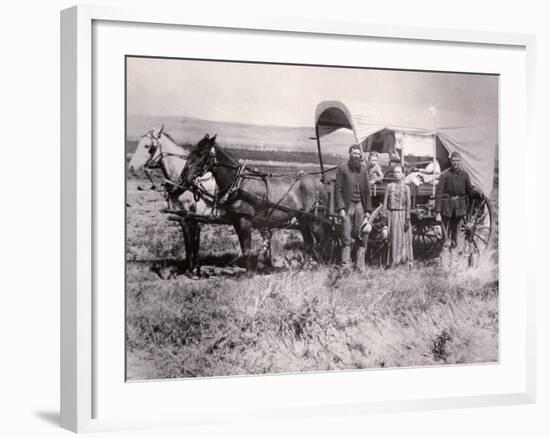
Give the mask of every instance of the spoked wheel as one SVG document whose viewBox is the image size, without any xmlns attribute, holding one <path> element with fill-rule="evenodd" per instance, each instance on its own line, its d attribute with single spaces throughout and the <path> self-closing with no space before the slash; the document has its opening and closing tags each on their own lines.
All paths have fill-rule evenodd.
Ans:
<svg viewBox="0 0 550 438">
<path fill-rule="evenodd" d="M 322 247 L 322 259 L 326 262 L 333 264 L 340 264 L 342 259 L 342 250 L 343 246 L 342 239 L 336 234 L 328 235 Z"/>
<path fill-rule="evenodd" d="M 441 224 L 426 220 L 422 220 L 412 223 L 413 239 L 413 250 L 416 258 L 428 258 L 433 257 L 439 254 L 443 247 L 445 242 L 444 231 Z"/>
<path fill-rule="evenodd" d="M 468 264 L 472 266 L 477 258 L 489 247 L 492 239 L 494 226 L 493 217 L 494 217 L 492 207 L 488 198 L 482 195 L 481 197 L 470 199 L 466 215 L 460 227 L 460 232 L 458 245 L 459 253 L 468 258 Z"/>
<path fill-rule="evenodd" d="M 369 222 L 372 227 L 368 237 L 366 259 L 368 264 L 381 266 L 385 264 L 387 259 L 388 237 L 387 233 L 386 220 L 382 214 L 383 206 L 379 205 L 372 213 Z"/>
<path fill-rule="evenodd" d="M 313 237 L 320 256 L 319 258 L 323 263 L 337 264 L 341 263 L 342 251 L 343 246 L 341 225 L 337 218 L 329 224 L 325 223 L 324 231 L 322 239 L 320 240 L 314 235 Z"/>
</svg>

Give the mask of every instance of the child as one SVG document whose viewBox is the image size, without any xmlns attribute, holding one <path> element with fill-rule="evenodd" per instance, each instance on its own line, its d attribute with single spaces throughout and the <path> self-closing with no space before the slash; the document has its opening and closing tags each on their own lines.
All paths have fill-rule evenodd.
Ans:
<svg viewBox="0 0 550 438">
<path fill-rule="evenodd" d="M 381 168 L 378 162 L 378 153 L 374 151 L 369 153 L 369 161 L 367 169 L 368 173 L 369 184 L 372 185 L 382 181 L 384 176 Z"/>
</svg>

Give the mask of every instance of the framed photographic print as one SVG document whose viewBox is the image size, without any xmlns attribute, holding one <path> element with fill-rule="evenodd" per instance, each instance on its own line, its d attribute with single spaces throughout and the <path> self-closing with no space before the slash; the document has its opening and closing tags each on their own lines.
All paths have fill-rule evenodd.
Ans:
<svg viewBox="0 0 550 438">
<path fill-rule="evenodd" d="M 62 12 L 62 427 L 77 431 L 217 423 L 249 418 L 265 419 L 534 402 L 534 275 L 523 254 L 529 253 L 534 237 L 513 232 L 527 221 L 534 223 L 533 194 L 534 174 L 526 172 L 526 157 L 534 154 L 531 127 L 533 104 L 533 36 L 301 21 L 258 20 L 227 22 L 204 17 L 76 6 Z"/>
</svg>

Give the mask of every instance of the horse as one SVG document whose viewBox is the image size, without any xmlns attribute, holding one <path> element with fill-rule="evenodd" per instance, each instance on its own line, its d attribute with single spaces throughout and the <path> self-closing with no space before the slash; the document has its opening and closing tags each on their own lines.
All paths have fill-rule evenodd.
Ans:
<svg viewBox="0 0 550 438">
<path fill-rule="evenodd" d="M 323 226 L 312 212 L 319 205 L 328 205 L 328 195 L 321 180 L 309 174 L 302 172 L 291 175 L 272 176 L 252 169 L 246 169 L 246 164 L 241 164 L 216 143 L 217 134 L 212 137 L 206 134 L 190 151 L 182 173 L 182 184 L 188 187 L 193 187 L 197 178 L 208 172 L 212 173 L 218 187 L 218 200 L 225 212 L 225 217 L 235 228 L 243 255 L 246 259 L 248 272 L 252 271 L 251 233 L 253 228 L 266 231 L 287 226 L 296 218 L 303 237 L 306 262 L 311 255 L 321 258 L 315 252 L 316 248 L 315 243 L 323 241 Z"/>
<path fill-rule="evenodd" d="M 160 169 L 166 182 L 164 184 L 166 191 L 165 197 L 167 202 L 167 209 L 177 208 L 185 211 L 203 215 L 210 215 L 213 211 L 213 205 L 209 199 L 213 199 L 216 191 L 216 185 L 213 178 L 206 175 L 201 181 L 199 186 L 201 191 L 200 196 L 184 189 L 178 182 L 186 161 L 187 154 L 183 147 L 179 146 L 174 140 L 164 129 L 164 124 L 158 131 L 152 130 L 142 136 L 132 156 L 128 166 L 130 172 L 134 174 L 143 169 L 152 184 L 152 190 L 156 187 L 149 173 L 150 169 Z M 200 237 L 200 223 L 191 220 L 179 221 L 181 226 L 186 250 L 186 269 L 192 274 L 195 269 L 200 273 L 198 256 Z"/>
</svg>

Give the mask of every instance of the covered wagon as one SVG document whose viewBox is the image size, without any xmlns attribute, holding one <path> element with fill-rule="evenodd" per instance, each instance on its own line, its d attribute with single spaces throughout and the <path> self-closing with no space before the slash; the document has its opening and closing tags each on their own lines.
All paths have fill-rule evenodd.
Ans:
<svg viewBox="0 0 550 438">
<path fill-rule="evenodd" d="M 478 254 L 491 243 L 494 225 L 494 217 L 491 199 L 494 182 L 498 132 L 495 121 L 488 118 L 428 107 L 424 108 L 375 103 L 357 103 L 332 100 L 320 102 L 315 111 L 315 130 L 321 170 L 326 171 L 326 163 L 343 162 L 347 159 L 349 145 L 360 144 L 366 159 L 370 153 L 377 151 L 384 174 L 383 181 L 370 187 L 374 209 L 370 219 L 372 228 L 369 238 L 368 256 L 371 262 L 382 260 L 386 250 L 386 237 L 382 212 L 383 198 L 387 184 L 394 180 L 392 168 L 395 164 L 401 164 L 406 174 L 406 182 L 411 186 L 411 222 L 413 230 L 415 253 L 417 257 L 428 257 L 438 253 L 441 249 L 445 240 L 445 231 L 435 217 L 435 195 L 439 174 L 450 167 L 450 154 L 455 151 L 460 152 L 464 169 L 479 193 L 477 197 L 468 199 L 467 215 L 461 226 L 459 253 L 471 258 Z M 323 172 L 323 179 L 331 195 L 328 208 L 328 215 L 336 218 L 333 193 L 335 172 Z"/>
</svg>

